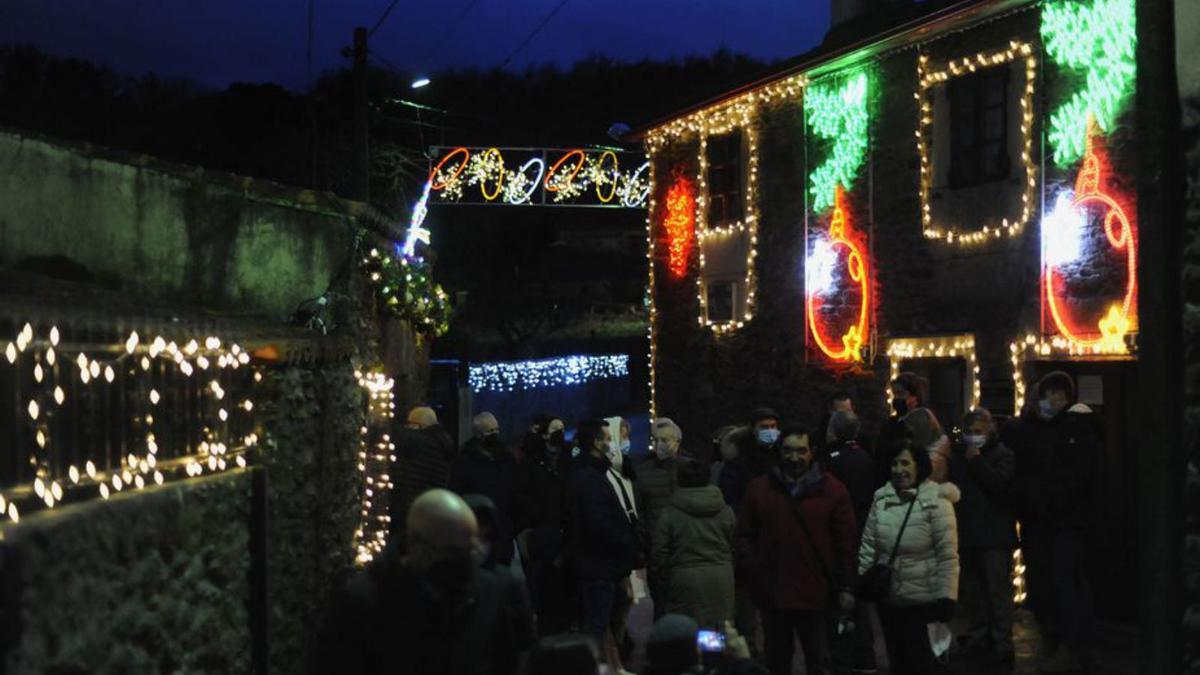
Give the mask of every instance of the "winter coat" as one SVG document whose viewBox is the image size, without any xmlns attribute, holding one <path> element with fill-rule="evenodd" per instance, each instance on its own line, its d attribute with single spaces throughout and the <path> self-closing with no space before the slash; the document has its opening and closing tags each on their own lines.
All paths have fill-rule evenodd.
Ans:
<svg viewBox="0 0 1200 675">
<path fill-rule="evenodd" d="M 567 551 L 577 577 L 587 580 L 620 580 L 631 573 L 635 560 L 634 533 L 625 510 L 615 492 L 607 474 L 611 464 L 606 458 L 589 455 L 580 456 L 572 465 L 567 478 L 564 503 L 566 528 Z"/>
<path fill-rule="evenodd" d="M 661 461 L 653 454 L 640 462 L 636 467 L 638 479 L 635 488 L 638 494 L 638 501 L 642 508 L 642 514 L 650 532 L 654 532 L 654 527 L 659 515 L 666 506 L 678 486 L 677 475 L 677 461 L 674 456 Z"/>
<path fill-rule="evenodd" d="M 423 493 L 431 489 L 447 487 L 451 465 L 456 453 L 452 439 L 439 424 L 421 429 L 393 428 L 396 449 L 395 453 L 396 461 L 392 463 L 389 473 L 393 480 L 390 511 L 391 517 L 391 530 L 394 535 L 402 535 L 408 510 L 412 502 Z"/>
<path fill-rule="evenodd" d="M 1016 544 L 1015 520 L 1012 512 L 1009 492 L 1015 470 L 1015 456 L 1011 449 L 996 439 L 991 439 L 975 458 L 968 458 L 965 445 L 956 446 L 950 460 L 950 480 L 961 489 L 961 500 L 955 505 L 960 550 L 991 548 L 1013 548 Z"/>
<path fill-rule="evenodd" d="M 452 467 L 449 488 L 461 495 L 477 493 L 491 499 L 496 509 L 496 560 L 505 566 L 511 562 L 513 554 L 513 501 L 517 469 L 515 460 L 503 446 L 498 444 L 485 450 L 480 439 L 472 439 L 465 445 L 462 453 Z"/>
<path fill-rule="evenodd" d="M 1070 529 L 1085 529 L 1093 518 L 1094 498 L 1092 487 L 1100 445 L 1099 422 L 1088 405 L 1076 404 L 1049 420 L 1042 420 L 1033 409 L 1027 409 L 1020 419 L 1005 430 L 1005 438 L 1016 454 L 1016 474 L 1013 487 L 1013 498 L 1016 514 L 1023 528 L 1052 532 Z"/>
<path fill-rule="evenodd" d="M 700 626 L 720 626 L 724 620 L 733 620 L 734 599 L 733 556 L 732 548 L 735 519 L 731 508 L 725 504 L 719 489 L 714 486 L 677 489 L 660 516 L 653 535 L 653 565 L 661 576 L 665 612 L 682 614 L 692 617 Z"/>
<path fill-rule="evenodd" d="M 942 433 L 932 444 L 928 445 L 926 449 L 930 457 L 932 471 L 929 478 L 935 482 L 940 483 L 946 483 L 949 479 L 949 463 L 951 452 L 951 443 L 946 435 Z"/>
<path fill-rule="evenodd" d="M 750 482 L 739 513 L 735 533 L 736 558 L 740 576 L 751 588 L 757 605 L 764 609 L 799 610 L 825 610 L 829 608 L 832 592 L 849 588 L 853 577 L 856 536 L 853 508 L 847 488 L 838 480 L 815 465 L 806 476 L 807 490 L 794 497 L 777 469 Z M 798 520 L 798 513 L 803 517 L 807 533 Z"/>
<path fill-rule="evenodd" d="M 876 492 L 858 554 L 858 570 L 861 574 L 876 563 L 887 564 L 911 501 L 916 499 L 902 537 L 896 559 L 892 564 L 892 586 L 885 602 L 898 606 L 928 604 L 944 598 L 955 600 L 958 594 L 959 564 L 956 520 L 953 504 L 960 499 L 960 490 L 953 484 L 924 480 L 915 491 L 907 489 L 900 495 L 890 482 Z"/>
<path fill-rule="evenodd" d="M 855 512 L 857 532 L 860 537 L 871 505 L 876 487 L 876 466 L 874 461 L 866 451 L 855 441 L 830 444 L 824 463 L 825 468 L 847 487 Z"/>
<path fill-rule="evenodd" d="M 553 560 L 562 550 L 564 478 L 560 469 L 561 461 L 542 450 L 531 452 L 528 447 L 517 469 L 516 488 L 514 496 L 514 522 L 516 531 L 531 530 L 527 541 L 529 557 L 536 560 Z"/>
</svg>

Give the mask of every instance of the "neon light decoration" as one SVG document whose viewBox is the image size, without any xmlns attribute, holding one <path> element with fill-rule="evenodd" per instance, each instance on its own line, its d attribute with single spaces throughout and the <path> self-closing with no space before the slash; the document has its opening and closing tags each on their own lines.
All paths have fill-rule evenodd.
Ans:
<svg viewBox="0 0 1200 675">
<path fill-rule="evenodd" d="M 1105 191 L 1107 169 L 1096 147 L 1096 139 L 1099 135 L 1098 124 L 1093 122 L 1088 125 L 1091 132 L 1086 139 L 1083 164 L 1078 176 L 1073 196 L 1060 194 L 1055 208 L 1043 222 L 1043 252 L 1045 299 L 1058 333 L 1075 346 L 1095 353 L 1126 354 L 1125 335 L 1136 328 L 1135 300 L 1137 283 L 1136 232 L 1122 205 Z M 1127 278 L 1122 302 L 1111 305 L 1104 316 L 1097 321 L 1094 329 L 1086 327 L 1069 317 L 1065 308 L 1060 306 L 1062 294 L 1058 289 L 1057 280 L 1065 276 L 1069 265 L 1081 264 L 1087 226 L 1093 216 L 1103 216 L 1103 225 L 1108 245 L 1115 251 L 1124 251 Z"/>
<path fill-rule="evenodd" d="M 580 355 L 528 361 L 475 364 L 470 366 L 468 376 L 469 385 L 474 393 L 491 392 L 511 392 L 550 387 L 579 385 L 596 380 L 628 376 L 628 355 L 610 355 L 594 356 Z"/>
<path fill-rule="evenodd" d="M 427 181 L 424 186 L 421 196 L 414 206 L 405 239 L 401 249 L 401 254 L 406 257 L 414 257 L 416 242 L 423 242 L 427 247 L 430 243 L 431 231 L 422 227 L 428 213 L 428 201 L 431 190 L 431 182 Z"/>
<path fill-rule="evenodd" d="M 846 76 L 837 83 L 820 83 L 809 86 L 804 98 L 805 115 L 810 129 L 817 138 L 834 141 L 827 160 L 811 173 L 809 191 L 812 198 L 812 209 L 819 213 L 834 203 L 836 187 L 850 191 L 853 182 L 865 160 L 868 143 L 868 114 L 867 110 L 868 78 L 866 71 L 860 70 Z"/>
<path fill-rule="evenodd" d="M 1041 32 L 1047 53 L 1058 65 L 1081 73 L 1084 86 L 1051 114 L 1048 137 L 1053 148 L 1055 161 L 1063 167 L 1080 158 L 1086 151 L 1086 140 L 1089 136 L 1089 118 L 1093 118 L 1103 132 L 1111 132 L 1131 90 L 1136 76 L 1136 21 L 1134 0 L 1093 0 L 1089 2 L 1055 0 L 1044 5 L 1041 17 Z"/>
<path fill-rule="evenodd" d="M 919 124 L 916 135 L 921 164 L 920 194 L 922 206 L 922 224 L 925 237 L 963 245 L 976 244 L 1005 236 L 1015 236 L 1020 234 L 1033 215 L 1033 208 L 1037 195 L 1037 167 L 1032 156 L 1034 101 L 1037 61 L 1030 43 L 1011 41 L 1007 49 L 989 53 L 981 52 L 972 57 L 949 61 L 941 71 L 930 68 L 927 55 L 921 55 L 918 60 L 919 89 L 916 95 L 921 107 Z M 998 222 L 985 223 L 981 227 L 968 231 L 954 225 L 940 226 L 934 222 L 931 202 L 934 174 L 930 151 L 933 128 L 933 104 L 928 93 L 932 88 L 945 83 L 952 78 L 971 74 L 982 68 L 1005 66 L 1022 58 L 1025 63 L 1025 85 L 1020 103 L 1022 112 L 1021 124 L 1022 144 L 1021 158 L 1024 169 L 1021 213 L 1019 217 L 1003 218 Z"/>
<path fill-rule="evenodd" d="M 441 153 L 428 178 L 435 203 L 586 206 L 623 208 L 643 208 L 649 193 L 645 172 L 648 164 L 638 155 L 611 150 L 491 148 L 458 148 L 434 150 Z M 621 169 L 621 162 L 639 161 L 633 171 Z"/>
<path fill-rule="evenodd" d="M 684 278 L 687 274 L 688 262 L 695 235 L 695 212 L 696 204 L 694 187 L 691 180 L 681 170 L 677 170 L 673 183 L 666 196 L 666 214 L 663 220 L 663 224 L 668 246 L 668 268 L 672 276 L 678 279 Z"/>
<path fill-rule="evenodd" d="M 835 202 L 830 226 L 827 238 L 817 240 L 806 262 L 806 310 L 811 333 L 818 348 L 831 359 L 838 361 L 857 362 L 863 359 L 863 346 L 869 331 L 870 291 L 867 258 L 851 232 L 844 192 L 839 184 L 835 190 Z M 848 327 L 842 335 L 832 339 L 827 336 L 828 327 L 818 313 L 826 297 L 843 295 L 842 289 L 835 281 L 834 269 L 841 256 L 841 249 L 845 250 L 846 275 L 852 284 L 857 285 L 860 296 L 857 321 Z"/>
</svg>

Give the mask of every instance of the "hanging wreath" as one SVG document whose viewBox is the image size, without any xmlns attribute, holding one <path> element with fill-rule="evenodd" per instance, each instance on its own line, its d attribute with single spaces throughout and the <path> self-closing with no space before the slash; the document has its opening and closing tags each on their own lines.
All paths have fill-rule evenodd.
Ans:
<svg viewBox="0 0 1200 675">
<path fill-rule="evenodd" d="M 448 331 L 451 309 L 448 297 L 440 285 L 433 281 L 431 267 L 422 257 L 405 255 L 399 249 L 395 253 L 383 252 L 373 247 L 362 260 L 363 270 L 372 283 L 381 306 L 386 315 L 407 320 L 419 334 L 436 338 Z"/>
</svg>

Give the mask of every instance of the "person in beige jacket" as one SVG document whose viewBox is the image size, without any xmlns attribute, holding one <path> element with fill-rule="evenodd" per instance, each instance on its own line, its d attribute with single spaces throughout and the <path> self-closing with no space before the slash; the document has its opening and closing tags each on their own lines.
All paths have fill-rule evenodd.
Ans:
<svg viewBox="0 0 1200 675">
<path fill-rule="evenodd" d="M 927 623 L 950 621 L 958 594 L 959 568 L 956 519 L 953 505 L 960 497 L 959 489 L 951 483 L 937 483 L 930 479 L 933 467 L 928 453 L 912 442 L 904 442 L 893 448 L 891 464 L 891 480 L 876 492 L 867 520 L 859 551 L 858 570 L 861 575 L 875 564 L 888 564 L 892 569 L 891 586 L 887 595 L 879 604 L 879 613 L 887 645 L 893 675 L 933 673 L 937 667 L 927 630 Z M 897 552 L 894 560 L 889 560 L 895 547 Z"/>
</svg>

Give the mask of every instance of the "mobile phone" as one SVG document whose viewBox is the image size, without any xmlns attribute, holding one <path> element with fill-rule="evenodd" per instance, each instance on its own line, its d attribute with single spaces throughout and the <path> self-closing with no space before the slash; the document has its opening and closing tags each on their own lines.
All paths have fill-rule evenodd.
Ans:
<svg viewBox="0 0 1200 675">
<path fill-rule="evenodd" d="M 722 632 L 710 630 L 699 630 L 697 634 L 697 644 L 701 652 L 710 653 L 721 653 L 725 651 L 726 637 Z"/>
</svg>

